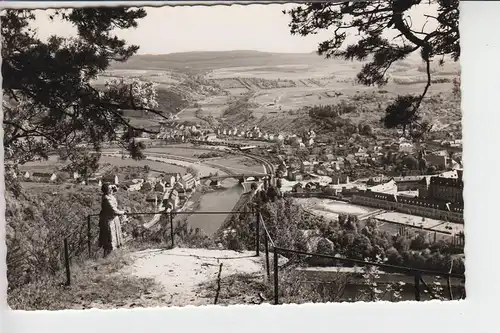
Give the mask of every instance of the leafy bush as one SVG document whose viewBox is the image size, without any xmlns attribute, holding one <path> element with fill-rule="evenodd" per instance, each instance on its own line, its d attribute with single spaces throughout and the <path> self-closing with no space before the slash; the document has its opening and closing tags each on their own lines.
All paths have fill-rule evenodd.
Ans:
<svg viewBox="0 0 500 333">
<path fill-rule="evenodd" d="M 223 155 L 221 153 L 217 152 L 207 152 L 199 155 L 198 158 L 203 159 L 213 158 L 222 157 Z"/>
<path fill-rule="evenodd" d="M 342 115 L 356 112 L 356 108 L 354 105 L 346 103 L 347 102 L 343 101 L 339 103 L 334 105 L 319 105 L 311 107 L 308 109 L 310 117 L 314 119 L 321 118 L 336 118 Z"/>
<path fill-rule="evenodd" d="M 97 214 L 100 210 L 100 192 L 98 188 L 78 185 L 73 187 L 59 186 L 26 188 L 20 196 L 15 199 L 9 191 L 5 191 L 6 203 L 6 212 L 7 276 L 10 289 L 15 289 L 27 283 L 35 282 L 42 277 L 54 275 L 63 267 L 63 239 L 67 236 L 71 256 L 76 257 L 87 252 L 87 226 L 86 219 L 89 214 Z M 144 199 L 138 194 L 130 192 L 118 192 L 118 198 L 119 206 L 124 207 L 131 211 L 146 211 Z M 97 219 L 91 219 L 93 235 L 97 234 Z M 130 232 L 130 225 L 126 224 L 122 227 L 125 232 Z"/>
<path fill-rule="evenodd" d="M 390 264 L 440 271 L 449 271 L 451 262 L 451 256 L 463 252 L 463 247 L 458 247 L 444 241 L 432 242 L 422 233 L 409 232 L 404 235 L 393 235 L 379 230 L 377 221 L 359 221 L 356 216 L 339 215 L 338 221 L 330 222 L 305 211 L 289 197 L 275 202 L 260 202 L 261 212 L 270 235 L 278 247 L 300 250 L 305 250 L 309 241 L 304 235 L 304 230 L 313 230 L 317 232 L 315 237 L 322 237 L 332 242 L 336 253 L 352 259 L 377 261 L 379 257 L 385 260 Z M 255 245 L 255 217 L 243 215 L 230 220 L 221 230 L 232 230 L 238 237 L 231 240 L 231 244 L 224 242 L 224 238 L 221 238 L 223 244 L 233 249 L 253 249 Z M 453 267 L 453 273 L 464 273 L 464 266 L 462 261 L 456 261 Z"/>
<path fill-rule="evenodd" d="M 7 275 L 10 289 L 31 281 L 40 275 L 55 274 L 61 267 L 61 256 L 62 240 L 74 230 L 80 230 L 84 224 L 86 215 L 92 213 L 97 209 L 99 196 L 96 196 L 96 200 L 87 195 L 80 193 L 64 193 L 60 195 L 52 195 L 47 193 L 37 194 L 18 200 L 14 200 L 7 191 L 6 195 L 7 249 Z M 74 252 L 78 253 L 83 245 L 83 229 L 82 232 L 77 232 L 70 237 L 70 243 L 75 244 Z"/>
</svg>

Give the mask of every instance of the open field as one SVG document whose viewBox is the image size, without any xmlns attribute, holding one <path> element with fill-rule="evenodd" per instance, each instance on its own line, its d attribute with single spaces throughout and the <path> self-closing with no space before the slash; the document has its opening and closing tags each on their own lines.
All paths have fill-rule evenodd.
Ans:
<svg viewBox="0 0 500 333">
<path fill-rule="evenodd" d="M 173 173 L 178 173 L 184 175 L 186 172 L 185 168 L 176 165 L 158 162 L 149 160 L 145 160 L 137 161 L 129 158 L 125 159 L 121 159 L 120 157 L 104 156 L 100 159 L 100 163 L 107 163 L 119 167 L 125 166 L 136 167 L 141 167 L 148 166 L 156 172 Z"/>
<path fill-rule="evenodd" d="M 209 149 L 194 149 L 188 145 L 184 145 L 186 146 L 164 147 L 154 148 L 150 148 L 146 149 L 146 153 L 160 153 L 178 156 L 195 159 L 200 155 L 204 153 L 209 153 L 213 151 Z"/>
<path fill-rule="evenodd" d="M 193 167 L 199 171 L 202 176 L 207 176 L 212 173 L 225 174 L 224 170 L 228 170 L 232 173 L 251 173 L 255 172 L 260 173 L 264 172 L 262 165 L 249 157 L 227 154 L 222 151 L 220 157 L 206 158 L 200 158 L 201 154 L 214 153 L 211 149 L 194 148 L 189 145 L 180 146 L 165 148 L 150 148 L 146 150 L 146 154 L 153 154 L 146 159 L 138 161 L 129 158 L 123 159 L 120 156 L 120 151 L 116 149 L 104 149 L 103 151 L 106 155 L 101 157 L 100 162 L 101 165 L 109 165 L 119 167 L 127 166 L 136 167 L 143 167 L 148 166 L 152 169 L 153 173 L 178 173 L 182 175 L 186 173 L 186 168 Z M 30 162 L 21 167 L 22 171 L 51 173 L 59 170 L 65 166 L 65 163 L 60 162 L 57 156 L 50 156 L 48 160 L 44 161 Z"/>
<path fill-rule="evenodd" d="M 101 164 L 109 164 L 113 166 L 120 167 L 126 166 L 139 167 L 149 166 L 150 168 L 159 172 L 170 173 L 180 173 L 181 175 L 185 174 L 185 168 L 176 165 L 146 160 L 137 161 L 132 159 L 121 159 L 120 157 L 106 156 L 102 156 L 99 163 Z M 21 170 L 32 172 L 41 172 L 48 173 L 55 172 L 64 167 L 66 164 L 59 162 L 57 156 L 50 156 L 48 160 L 44 161 L 32 162 L 27 163 L 21 167 Z"/>
<path fill-rule="evenodd" d="M 355 205 L 348 203 L 329 199 L 309 198 L 300 198 L 294 200 L 308 210 L 316 214 L 323 216 L 328 219 L 337 219 L 340 214 L 361 215 L 377 210 L 372 208 L 361 206 Z"/>
<path fill-rule="evenodd" d="M 400 232 L 400 226 L 403 225 L 411 226 L 410 230 L 418 231 L 420 227 L 428 229 L 423 231 L 427 233 L 437 232 L 436 240 L 440 239 L 448 241 L 451 236 L 444 233 L 456 234 L 460 232 L 464 232 L 464 226 L 460 224 L 447 222 L 428 218 L 396 212 L 383 212 L 372 216 L 377 222 L 379 230 L 391 234 L 396 234 Z M 293 199 L 312 213 L 323 217 L 329 220 L 336 220 L 340 214 L 357 215 L 357 216 L 376 211 L 376 209 L 370 207 L 360 206 L 328 199 L 310 198 Z"/>
<path fill-rule="evenodd" d="M 246 157 L 237 156 L 235 157 L 229 157 L 221 159 L 211 159 L 210 162 L 213 163 L 224 166 L 225 167 L 230 168 L 236 172 L 240 171 L 243 173 L 253 173 L 251 172 L 261 173 L 265 172 L 265 171 L 262 165 L 254 160 Z"/>
<path fill-rule="evenodd" d="M 21 166 L 20 167 L 21 171 L 28 171 L 31 173 L 36 172 L 47 173 L 54 172 L 61 168 L 63 168 L 66 164 L 58 160 L 58 156 L 49 156 L 48 160 L 28 162 Z"/>
<path fill-rule="evenodd" d="M 204 153 L 212 153 L 214 150 L 198 148 L 194 149 L 186 145 L 186 147 L 150 148 L 145 151 L 151 153 L 168 154 L 168 156 L 184 158 L 188 160 L 192 160 L 194 162 L 202 162 L 208 165 L 215 166 L 215 167 L 219 166 L 230 169 L 235 173 L 263 172 L 262 165 L 250 158 L 236 155 L 224 154 L 220 157 L 210 158 L 205 161 L 199 157 Z"/>
</svg>

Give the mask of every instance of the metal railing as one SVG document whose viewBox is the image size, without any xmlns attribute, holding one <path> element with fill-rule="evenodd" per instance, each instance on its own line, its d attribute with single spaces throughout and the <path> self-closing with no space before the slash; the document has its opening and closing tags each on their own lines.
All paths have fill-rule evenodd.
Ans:
<svg viewBox="0 0 500 333">
<path fill-rule="evenodd" d="M 423 278 L 424 275 L 438 277 L 446 277 L 447 285 L 448 299 L 454 300 L 452 289 L 451 277 L 465 281 L 465 275 L 449 272 L 438 271 L 401 266 L 340 257 L 336 256 L 290 249 L 276 246 L 260 213 L 258 213 L 258 225 L 262 226 L 264 233 L 260 234 L 260 228 L 256 227 L 256 254 L 260 255 L 260 237 L 264 235 L 265 266 L 267 279 L 271 280 L 270 257 L 270 252 L 273 252 L 273 300 L 276 305 L 280 304 L 279 295 L 280 295 L 279 276 L 279 254 L 284 256 L 291 254 L 321 258 L 333 260 L 342 264 L 377 267 L 387 272 L 400 273 L 413 276 L 414 284 L 414 297 L 416 301 L 421 301 L 422 289 L 419 284 L 422 284 L 431 297 L 436 298 L 431 287 L 427 284 Z M 465 297 L 465 293 L 461 297 Z"/>
<path fill-rule="evenodd" d="M 248 215 L 252 215 L 256 214 L 255 211 L 248 210 L 250 211 L 184 211 L 172 212 L 168 211 L 162 212 L 127 212 L 121 216 L 143 216 L 158 215 L 165 216 L 170 230 L 170 245 L 173 249 L 175 245 L 175 238 L 174 217 L 183 215 L 187 216 L 194 215 L 236 215 L 241 214 Z M 63 256 L 66 279 L 65 283 L 67 286 L 71 285 L 71 260 L 76 252 L 71 250 L 71 245 L 70 238 L 74 235 L 79 232 L 82 234 L 82 228 L 73 231 L 64 237 L 63 242 Z M 97 238 L 92 236 L 93 225 L 92 224 L 92 217 L 99 217 L 99 214 L 88 214 L 86 220 L 86 242 L 88 258 L 94 258 L 94 253 L 92 250 L 92 246 Z"/>
<path fill-rule="evenodd" d="M 198 211 L 192 212 L 188 211 L 174 212 L 147 212 L 127 213 L 123 214 L 127 216 L 162 215 L 166 216 L 170 229 L 170 247 L 175 247 L 174 217 L 178 215 L 235 215 L 240 214 L 255 215 L 255 255 L 260 257 L 261 251 L 261 240 L 263 244 L 265 267 L 265 274 L 269 283 L 272 277 L 273 289 L 273 304 L 280 304 L 280 274 L 279 255 L 286 256 L 295 255 L 313 257 L 334 260 L 336 263 L 363 266 L 370 266 L 379 268 L 389 273 L 400 273 L 413 277 L 414 293 L 414 297 L 416 301 L 420 301 L 422 293 L 421 284 L 433 299 L 434 297 L 432 289 L 423 279 L 423 275 L 447 278 L 448 299 L 453 299 L 451 278 L 459 279 L 465 282 L 465 275 L 453 273 L 451 271 L 447 272 L 414 268 L 340 257 L 324 254 L 303 251 L 281 247 L 276 245 L 262 216 L 261 213 L 253 209 L 251 210 L 224 212 L 210 211 Z M 71 285 L 71 259 L 76 251 L 71 251 L 69 242 L 69 238 L 77 232 L 83 233 L 81 228 L 66 236 L 63 241 L 64 262 L 66 277 L 66 285 Z M 91 218 L 100 215 L 96 214 L 87 215 L 86 228 L 86 237 L 88 256 L 92 259 L 92 245 L 94 242 L 92 235 L 92 226 Z M 273 260 L 272 265 L 270 257 L 272 252 Z"/>
</svg>

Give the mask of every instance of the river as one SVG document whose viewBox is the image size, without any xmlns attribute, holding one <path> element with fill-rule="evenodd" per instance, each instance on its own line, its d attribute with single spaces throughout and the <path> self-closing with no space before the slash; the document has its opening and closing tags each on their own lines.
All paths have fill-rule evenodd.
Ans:
<svg viewBox="0 0 500 333">
<path fill-rule="evenodd" d="M 227 212 L 231 211 L 245 190 L 237 180 L 230 178 L 221 181 L 222 189 L 215 191 L 206 193 L 202 195 L 199 206 L 195 211 L 223 211 Z M 187 220 L 188 226 L 193 229 L 198 228 L 208 235 L 213 235 L 220 227 L 226 218 L 227 214 L 196 214 L 188 216 Z"/>
</svg>

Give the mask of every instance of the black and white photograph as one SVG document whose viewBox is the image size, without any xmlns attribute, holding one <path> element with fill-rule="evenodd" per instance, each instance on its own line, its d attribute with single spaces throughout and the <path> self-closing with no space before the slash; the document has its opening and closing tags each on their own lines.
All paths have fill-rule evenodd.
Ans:
<svg viewBox="0 0 500 333">
<path fill-rule="evenodd" d="M 54 9 L 3 9 L 1 15 L 2 99 L 7 263 L 7 304 L 13 310 L 75 310 L 198 306 L 269 305 L 320 303 L 388 302 L 465 300 L 464 217 L 459 0 L 378 0 L 298 3 L 195 6 L 176 4 L 153 7 L 103 6 Z"/>
</svg>

